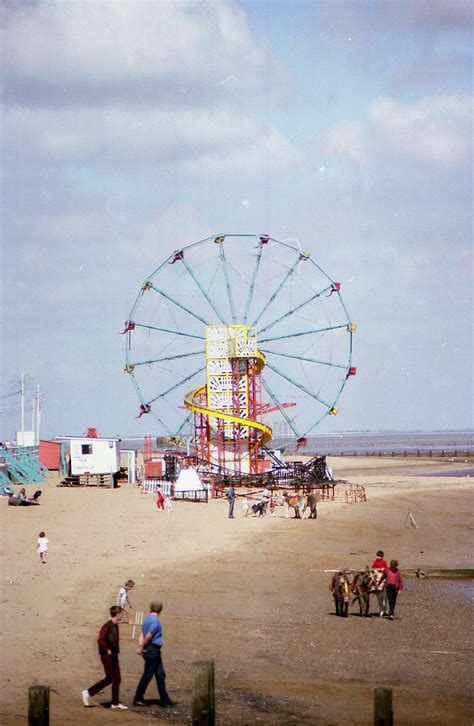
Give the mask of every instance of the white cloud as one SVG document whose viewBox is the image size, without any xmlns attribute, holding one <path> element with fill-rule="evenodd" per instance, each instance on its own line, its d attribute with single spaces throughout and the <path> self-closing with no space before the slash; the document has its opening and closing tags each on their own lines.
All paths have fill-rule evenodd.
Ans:
<svg viewBox="0 0 474 726">
<path fill-rule="evenodd" d="M 179 2 L 33 2 L 4 9 L 3 49 L 5 94 L 3 135 L 5 144 L 15 155 L 15 164 L 92 162 L 141 166 L 152 165 L 198 176 L 209 173 L 213 177 L 231 176 L 236 173 L 263 174 L 280 173 L 299 161 L 298 150 L 259 114 L 272 97 L 280 95 L 288 81 L 264 43 L 255 41 L 249 30 L 244 12 L 231 0 L 215 2 L 183 0 Z M 227 78 L 239 78 L 239 82 L 221 84 Z"/>
<path fill-rule="evenodd" d="M 363 164 L 377 160 L 395 160 L 403 156 L 408 161 L 425 162 L 447 168 L 460 166 L 469 161 L 472 138 L 472 97 L 465 94 L 447 94 L 424 98 L 412 104 L 403 104 L 387 96 L 380 97 L 373 101 L 367 110 L 367 120 L 365 124 L 344 122 L 337 124 L 326 134 L 325 149 L 327 153 L 340 152 Z"/>
<path fill-rule="evenodd" d="M 244 12 L 231 0 L 195 2 L 191 0 L 148 2 L 35 2 L 15 4 L 4 10 L 3 71 L 8 95 L 18 98 L 27 86 L 37 99 L 47 99 L 53 91 L 56 104 L 78 103 L 81 98 L 94 99 L 97 104 L 111 98 L 143 98 L 150 102 L 150 91 L 178 102 L 190 102 L 189 94 L 198 94 L 194 100 L 199 103 L 199 94 L 214 93 L 222 79 L 231 76 L 243 79 L 242 87 L 259 92 L 264 89 L 269 71 L 277 81 L 278 69 L 266 47 L 255 42 L 250 33 Z"/>
<path fill-rule="evenodd" d="M 102 107 L 98 109 L 64 109 L 57 111 L 46 109 L 31 109 L 15 106 L 5 109 L 4 124 L 5 135 L 10 139 L 10 150 L 20 154 L 56 162 L 99 161 L 111 164 L 143 164 L 173 166 L 178 163 L 180 171 L 201 175 L 223 176 L 235 173 L 253 174 L 265 171 L 270 174 L 279 172 L 298 162 L 299 156 L 296 148 L 275 129 L 255 116 L 235 113 L 223 106 L 212 110 L 189 108 L 176 110 L 152 109 L 140 112 L 118 107 Z"/>
</svg>

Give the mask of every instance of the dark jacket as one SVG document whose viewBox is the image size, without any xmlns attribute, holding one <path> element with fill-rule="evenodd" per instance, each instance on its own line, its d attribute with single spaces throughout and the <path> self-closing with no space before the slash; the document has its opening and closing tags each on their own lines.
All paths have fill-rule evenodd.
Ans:
<svg viewBox="0 0 474 726">
<path fill-rule="evenodd" d="M 102 627 L 100 630 L 99 635 L 97 640 L 99 648 L 99 655 L 106 655 L 109 650 L 111 651 L 113 655 L 118 655 L 119 651 L 119 631 L 118 624 L 113 623 L 113 621 L 109 619 Z"/>
</svg>

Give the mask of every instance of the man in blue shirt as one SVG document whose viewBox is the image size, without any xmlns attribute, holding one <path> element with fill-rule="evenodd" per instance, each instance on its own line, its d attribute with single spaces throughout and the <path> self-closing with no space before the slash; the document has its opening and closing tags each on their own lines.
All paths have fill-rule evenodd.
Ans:
<svg viewBox="0 0 474 726">
<path fill-rule="evenodd" d="M 153 676 L 155 676 L 160 698 L 160 705 L 164 707 L 175 705 L 167 692 L 165 682 L 165 673 L 161 656 L 161 649 L 163 642 L 162 627 L 160 619 L 160 614 L 163 608 L 162 601 L 156 600 L 150 604 L 150 613 L 144 619 L 142 626 L 142 633 L 139 642 L 137 653 L 143 656 L 144 660 L 144 672 L 138 684 L 133 703 L 136 706 L 142 706 L 146 705 L 143 700 L 146 689 Z"/>
</svg>

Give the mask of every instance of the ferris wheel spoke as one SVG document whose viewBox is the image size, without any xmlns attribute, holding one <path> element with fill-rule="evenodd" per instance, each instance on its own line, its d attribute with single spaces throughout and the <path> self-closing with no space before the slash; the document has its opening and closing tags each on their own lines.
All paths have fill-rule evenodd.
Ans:
<svg viewBox="0 0 474 726">
<path fill-rule="evenodd" d="M 167 356 L 140 361 L 135 361 L 129 363 L 132 367 L 156 363 L 169 361 L 203 354 L 202 350 L 194 352 L 188 353 L 184 353 L 171 356 Z"/>
<path fill-rule="evenodd" d="M 327 287 L 320 291 L 316 293 L 306 300 L 288 311 L 288 312 L 281 316 L 258 331 L 258 335 L 259 334 L 273 327 L 283 320 L 290 316 L 297 311 L 304 307 L 311 302 L 318 298 L 324 293 L 331 289 L 331 286 L 327 286 Z"/>
<path fill-rule="evenodd" d="M 282 416 L 297 438 L 300 438 L 300 435 L 295 426 L 293 421 L 288 415 L 280 403 L 278 399 L 263 376 L 262 377 L 262 386 L 267 392 L 270 397 L 279 410 Z"/>
<path fill-rule="evenodd" d="M 150 283 L 149 289 L 152 289 L 181 309 L 185 312 L 204 324 L 208 326 L 208 322 L 203 318 L 195 313 L 187 307 L 181 303 L 172 296 L 162 290 L 158 288 L 152 283 Z"/>
<path fill-rule="evenodd" d="M 257 316 L 252 324 L 252 327 L 255 327 L 258 321 L 274 300 L 281 291 L 290 278 L 297 266 L 301 260 L 299 256 L 294 264 L 288 271 L 283 279 L 267 301 L 262 308 L 258 316 Z"/>
<path fill-rule="evenodd" d="M 225 321 L 217 308 L 202 284 L 190 265 L 186 261 L 183 254 L 181 260 L 185 268 L 197 286 L 200 291 L 214 311 L 222 324 L 225 324 Z"/>
<path fill-rule="evenodd" d="M 144 407 L 147 405 L 144 397 L 142 393 L 139 385 L 132 371 L 130 375 L 133 385 L 137 393 L 137 395 L 141 403 Z M 154 412 L 149 412 L 164 428 L 172 436 L 172 431 L 166 423 Z"/>
<path fill-rule="evenodd" d="M 145 329 L 159 331 L 157 332 L 162 332 L 170 334 L 193 338 L 201 340 L 205 340 L 204 336 L 193 334 L 175 330 L 162 328 L 162 327 L 153 326 L 136 322 L 135 323 L 135 327 L 141 327 Z"/>
<path fill-rule="evenodd" d="M 339 390 L 333 402 L 328 410 L 306 430 L 302 437 L 304 437 L 311 433 L 321 421 L 326 416 L 332 412 L 330 411 L 334 411 L 336 404 L 345 386 L 345 380 Z"/>
<path fill-rule="evenodd" d="M 297 360 L 314 363 L 318 364 L 346 370 L 348 369 L 348 366 L 334 363 L 330 361 L 295 355 L 293 355 L 281 352 L 267 350 L 260 347 L 259 348 L 260 351 L 269 355 L 275 355 Z"/>
<path fill-rule="evenodd" d="M 202 366 L 197 369 L 192 373 L 185 377 L 169 388 L 159 394 L 145 403 L 145 405 L 149 405 L 157 401 L 178 388 L 186 382 L 190 380 L 198 374 L 206 369 L 206 366 Z"/>
<path fill-rule="evenodd" d="M 177 430 L 175 434 L 175 436 L 179 436 L 184 429 L 187 424 L 191 421 L 194 412 L 190 412 L 184 419 L 183 421 Z"/>
<path fill-rule="evenodd" d="M 260 244 L 256 259 L 256 260 L 250 285 L 244 312 L 243 323 L 246 324 L 249 310 L 252 301 L 253 295 L 256 279 L 258 272 L 263 251 L 263 244 L 260 240 Z"/>
<path fill-rule="evenodd" d="M 289 334 L 268 338 L 263 338 L 259 339 L 259 343 L 274 341 L 279 341 L 285 339 L 314 334 L 321 333 L 343 328 L 347 329 L 347 324 L 345 323 L 340 325 L 330 326 L 323 328 L 313 329 L 305 331 L 301 331 Z"/>
<path fill-rule="evenodd" d="M 323 405 L 330 409 L 333 406 L 327 402 L 305 386 L 292 378 L 267 361 L 266 367 L 274 371 L 278 375 L 289 382 L 296 387 Z"/>
<path fill-rule="evenodd" d="M 235 307 L 230 282 L 228 266 L 226 257 L 224 249 L 224 237 L 217 237 L 215 241 L 219 244 L 219 252 L 222 265 L 229 303 L 231 312 L 232 320 L 233 324 L 236 324 L 236 320 Z"/>
</svg>

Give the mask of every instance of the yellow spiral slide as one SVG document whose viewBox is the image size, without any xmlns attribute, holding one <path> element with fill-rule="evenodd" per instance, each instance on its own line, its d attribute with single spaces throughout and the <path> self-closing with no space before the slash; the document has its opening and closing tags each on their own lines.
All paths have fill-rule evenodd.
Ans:
<svg viewBox="0 0 474 726">
<path fill-rule="evenodd" d="M 202 395 L 207 394 L 207 385 L 205 384 L 188 392 L 184 398 L 184 403 L 187 409 L 203 415 L 250 428 L 260 432 L 262 445 L 270 441 L 273 433 L 271 427 L 262 422 L 255 420 L 235 415 L 231 413 L 214 408 L 199 402 L 199 399 Z M 266 363 L 265 356 L 257 350 L 253 353 L 256 360 L 256 375 L 260 374 Z"/>
<path fill-rule="evenodd" d="M 239 425 L 249 427 L 261 432 L 262 438 L 262 445 L 271 440 L 272 436 L 272 429 L 267 425 L 259 421 L 237 416 L 211 408 L 197 402 L 199 397 L 206 393 L 207 386 L 205 384 L 187 393 L 184 398 L 184 403 L 187 408 L 195 413 L 197 413 Z"/>
</svg>

